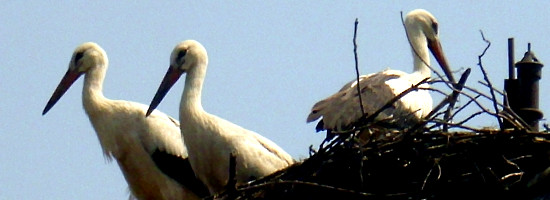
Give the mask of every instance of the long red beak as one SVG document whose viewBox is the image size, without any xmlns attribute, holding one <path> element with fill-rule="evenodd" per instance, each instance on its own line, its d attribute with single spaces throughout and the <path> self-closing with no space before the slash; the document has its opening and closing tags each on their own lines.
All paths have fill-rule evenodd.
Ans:
<svg viewBox="0 0 550 200">
<path fill-rule="evenodd" d="M 151 113 L 160 103 L 170 89 L 180 77 L 183 72 L 185 72 L 181 70 L 176 67 L 174 67 L 170 66 L 167 71 L 160 86 L 159 87 L 146 113 L 146 116 L 149 116 Z"/>
<path fill-rule="evenodd" d="M 454 84 L 456 83 L 456 82 L 453 76 L 446 58 L 443 52 L 440 42 L 436 39 L 437 40 L 428 40 L 428 46 L 437 61 L 441 67 L 443 71 L 449 80 L 450 81 Z"/>
<path fill-rule="evenodd" d="M 50 98 L 41 115 L 45 115 L 56 103 L 72 85 L 83 73 L 81 72 L 71 71 L 71 69 L 69 69 L 66 73 L 62 79 L 54 92 Z"/>
</svg>

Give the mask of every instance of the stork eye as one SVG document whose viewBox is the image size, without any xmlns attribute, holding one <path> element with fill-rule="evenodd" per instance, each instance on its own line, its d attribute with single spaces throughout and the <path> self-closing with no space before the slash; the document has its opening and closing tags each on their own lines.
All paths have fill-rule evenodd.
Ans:
<svg viewBox="0 0 550 200">
<path fill-rule="evenodd" d="M 75 56 L 74 60 L 74 64 L 77 65 L 79 60 L 83 57 L 83 52 L 78 52 Z"/>
<path fill-rule="evenodd" d="M 179 62 L 183 64 L 184 60 L 185 62 L 184 58 L 187 52 L 187 50 L 183 50 L 179 52 L 177 56 L 177 59 L 175 59 Z"/>
<path fill-rule="evenodd" d="M 183 65 L 185 63 L 185 59 L 184 59 L 187 52 L 187 49 L 183 50 L 182 50 L 178 52 L 176 59 L 177 64 L 179 65 Z"/>
<path fill-rule="evenodd" d="M 435 34 L 438 34 L 438 23 L 434 22 L 432 24 L 432 29 L 434 30 Z"/>
</svg>

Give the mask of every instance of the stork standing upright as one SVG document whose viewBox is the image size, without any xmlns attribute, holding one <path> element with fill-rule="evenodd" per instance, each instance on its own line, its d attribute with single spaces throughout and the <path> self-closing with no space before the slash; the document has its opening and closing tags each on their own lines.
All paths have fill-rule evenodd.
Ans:
<svg viewBox="0 0 550 200">
<path fill-rule="evenodd" d="M 180 116 L 181 130 L 185 139 L 185 143 L 189 151 L 189 157 L 191 165 L 199 179 L 205 183 L 213 195 L 223 191 L 228 181 L 229 173 L 229 163 L 230 153 L 234 153 L 236 157 L 236 177 L 237 183 L 242 183 L 254 178 L 265 176 L 290 165 L 294 162 L 290 155 L 274 143 L 258 134 L 209 113 L 204 110 L 201 103 L 201 95 L 208 62 L 207 52 L 201 44 L 193 40 L 188 40 L 180 43 L 174 48 L 170 58 L 170 66 L 156 94 L 153 99 L 147 112 L 148 115 L 157 107 L 168 91 L 183 73 L 187 73 L 180 105 Z"/>
<path fill-rule="evenodd" d="M 47 113 L 70 87 L 81 75 L 85 74 L 84 86 L 82 96 L 83 106 L 96 132 L 105 156 L 109 159 L 115 158 L 129 186 L 132 196 L 129 198 L 166 200 L 183 199 L 198 199 L 209 194 L 203 184 L 196 179 L 187 159 L 187 151 L 184 145 L 178 122 L 169 116 L 159 111 L 153 112 L 149 118 L 144 117 L 147 108 L 145 105 L 133 102 L 118 100 L 111 100 L 104 97 L 102 91 L 103 82 L 108 65 L 108 59 L 104 50 L 98 44 L 87 42 L 77 47 L 72 56 L 68 70 L 51 97 L 43 111 L 43 115 Z"/>
<path fill-rule="evenodd" d="M 431 51 L 449 80 L 454 83 L 454 79 L 450 70 L 439 41 L 438 30 L 438 23 L 435 17 L 427 11 L 422 9 L 417 9 L 408 13 L 405 20 L 405 29 L 410 42 L 413 59 L 413 73 L 409 74 L 398 70 L 388 70 L 361 76 L 359 82 L 363 109 L 366 115 L 372 114 L 381 108 L 392 99 L 406 90 L 431 76 L 429 50 Z M 317 103 L 313 107 L 311 112 L 307 118 L 307 123 L 322 118 L 318 125 L 318 129 L 342 131 L 357 122 L 363 115 L 358 98 L 357 81 L 355 80 L 345 85 L 340 91 Z M 391 107 L 384 110 L 374 119 L 378 121 L 388 121 L 394 123 L 397 127 L 404 128 L 416 123 L 432 111 L 432 100 L 428 90 L 418 89 L 408 93 L 394 103 Z M 429 84 L 422 84 L 419 88 L 428 88 Z"/>
</svg>

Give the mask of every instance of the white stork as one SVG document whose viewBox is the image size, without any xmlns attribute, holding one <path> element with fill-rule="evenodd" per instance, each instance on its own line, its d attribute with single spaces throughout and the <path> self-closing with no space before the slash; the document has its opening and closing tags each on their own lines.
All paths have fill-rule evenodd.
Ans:
<svg viewBox="0 0 550 200">
<path fill-rule="evenodd" d="M 388 69 L 380 72 L 361 76 L 359 80 L 363 109 L 366 115 L 372 114 L 381 108 L 394 97 L 425 79 L 431 77 L 431 69 L 426 65 L 430 65 L 429 49 L 430 50 L 451 82 L 455 83 L 439 41 L 437 20 L 431 13 L 421 9 L 417 9 L 408 13 L 405 20 L 405 29 L 410 42 L 413 59 L 413 73 L 409 74 L 401 71 Z M 317 103 L 313 107 L 311 112 L 307 118 L 307 123 L 322 118 L 317 127 L 318 130 L 332 130 L 341 131 L 348 128 L 358 121 L 363 115 L 358 99 L 357 81 L 353 80 L 344 86 L 340 91 Z M 395 102 L 392 107 L 386 109 L 375 118 L 376 121 L 386 121 L 394 123 L 398 127 L 404 128 L 416 123 L 432 110 L 432 100 L 428 91 L 424 89 L 419 89 L 410 92 Z M 428 88 L 429 84 L 422 84 L 419 88 Z"/>
<path fill-rule="evenodd" d="M 172 86 L 183 73 L 187 73 L 180 105 L 180 117 L 181 129 L 189 154 L 190 163 L 198 178 L 205 183 L 212 195 L 222 192 L 228 182 L 230 153 L 234 153 L 236 157 L 236 180 L 238 184 L 248 181 L 252 178 L 259 178 L 291 165 L 294 161 L 284 150 L 271 141 L 254 132 L 250 131 L 228 121 L 206 112 L 203 108 L 201 102 L 201 93 L 208 62 L 207 52 L 201 44 L 193 40 L 188 40 L 180 43 L 174 48 L 170 58 L 170 66 L 157 92 L 152 101 L 147 114 L 155 109 Z"/>
<path fill-rule="evenodd" d="M 202 183 L 196 179 L 187 158 L 187 151 L 184 145 L 178 122 L 169 116 L 159 111 L 153 112 L 150 117 L 145 119 L 146 105 L 133 102 L 118 100 L 111 100 L 104 97 L 102 91 L 103 82 L 108 66 L 108 59 L 104 50 L 98 44 L 87 42 L 77 47 L 72 56 L 68 70 L 45 107 L 42 114 L 46 114 L 69 88 L 81 75 L 85 74 L 84 86 L 82 96 L 83 106 L 96 132 L 105 156 L 109 159 L 115 158 L 129 186 L 131 194 L 130 198 L 167 200 L 182 199 L 197 199 L 208 195 L 208 192 Z"/>
</svg>

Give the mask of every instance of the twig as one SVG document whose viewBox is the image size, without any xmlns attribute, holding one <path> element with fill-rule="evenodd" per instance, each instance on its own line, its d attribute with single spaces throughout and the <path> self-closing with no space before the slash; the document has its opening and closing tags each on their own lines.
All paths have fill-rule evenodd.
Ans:
<svg viewBox="0 0 550 200">
<path fill-rule="evenodd" d="M 439 159 L 435 159 L 432 168 L 431 167 L 428 173 L 425 178 L 421 187 L 421 190 L 424 190 L 424 188 L 429 178 L 430 177 L 434 167 L 437 166 L 438 168 L 438 174 L 437 179 L 438 181 L 441 177 L 441 166 L 439 164 Z"/>
<path fill-rule="evenodd" d="M 519 180 L 514 181 L 513 185 L 514 184 L 520 182 L 522 177 L 524 173 L 525 172 L 517 172 L 515 173 L 511 173 L 506 175 L 500 178 L 502 179 L 499 180 L 503 181 L 511 177 L 515 176 L 519 176 Z"/>
<path fill-rule="evenodd" d="M 508 178 L 515 176 L 519 176 L 519 179 L 514 182 L 515 183 L 520 182 L 522 178 L 524 173 L 518 165 L 505 157 L 506 156 L 502 155 L 503 159 L 509 164 L 514 166 L 520 172 L 512 173 L 508 174 L 500 178 L 502 179 L 499 180 L 503 181 L 507 179 Z"/>
<path fill-rule="evenodd" d="M 317 183 L 302 181 L 294 180 L 290 181 L 283 180 L 279 181 L 276 181 L 268 182 L 239 189 L 238 192 L 243 192 L 249 190 L 260 190 L 263 188 L 267 188 L 272 187 L 276 185 L 302 185 L 311 187 L 315 187 L 319 189 L 325 189 L 332 190 L 345 193 L 353 194 L 361 196 L 374 196 L 375 194 L 370 193 L 360 192 L 353 190 L 326 185 L 321 184 Z M 402 195 L 400 194 L 392 194 L 395 195 Z"/>
<path fill-rule="evenodd" d="M 362 116 L 366 116 L 364 115 L 366 114 L 363 107 L 362 97 L 361 95 L 360 78 L 360 74 L 358 64 L 357 45 L 356 41 L 357 33 L 358 22 L 358 18 L 356 18 L 354 28 L 354 34 L 353 39 L 354 51 L 355 63 L 356 77 L 358 94 L 359 102 L 361 110 Z"/>
<path fill-rule="evenodd" d="M 465 104 L 456 110 L 450 118 L 452 119 L 460 112 L 464 109 L 474 101 L 475 101 L 481 96 L 479 95 L 478 95 L 473 98 L 475 99 L 471 99 Z"/>
<path fill-rule="evenodd" d="M 327 145 L 323 146 L 324 145 L 322 143 L 318 151 L 315 155 L 320 154 L 318 153 L 323 153 L 327 152 L 333 147 L 340 144 L 345 141 L 348 136 L 355 131 L 355 129 L 351 129 L 353 130 L 339 132 L 333 131 L 337 136 Z"/>
<path fill-rule="evenodd" d="M 313 155 L 318 153 L 318 151 L 313 148 L 313 145 L 310 145 L 309 148 L 309 156 L 311 157 Z"/>
<path fill-rule="evenodd" d="M 486 52 L 489 48 L 491 44 L 491 42 L 485 38 L 484 34 L 483 33 L 481 29 L 480 31 L 483 41 L 487 43 L 487 45 L 483 51 L 481 55 L 478 56 L 478 65 L 483 73 L 484 79 L 488 85 L 492 97 L 494 109 L 498 116 L 499 111 L 498 107 L 496 103 L 497 102 L 493 88 L 491 83 L 484 68 L 482 64 L 482 58 L 485 54 Z M 503 123 L 501 119 L 497 117 L 497 120 L 501 129 L 504 129 Z"/>
<path fill-rule="evenodd" d="M 356 18 L 354 25 L 354 35 L 353 39 L 354 49 L 355 67 L 356 73 L 357 89 L 359 102 L 361 110 L 361 118 L 363 118 L 366 114 L 363 105 L 362 97 L 361 93 L 360 78 L 359 66 L 358 62 L 357 45 L 356 41 L 357 35 L 358 22 L 358 18 Z M 363 169 L 362 164 L 363 164 L 361 161 L 360 166 L 361 166 L 360 169 L 359 174 L 361 181 L 362 184 L 363 182 L 362 169 Z"/>
<path fill-rule="evenodd" d="M 492 88 L 492 90 L 504 96 L 505 102 L 505 104 L 501 104 L 497 102 L 493 101 L 493 103 L 498 103 L 498 105 L 502 107 L 503 111 L 503 112 L 496 113 L 501 116 L 502 116 L 501 113 L 506 113 L 510 115 L 511 119 L 508 119 L 508 121 L 513 120 L 517 120 L 520 124 L 517 125 L 516 128 L 523 129 L 528 129 L 526 128 L 530 126 L 510 108 L 508 104 L 509 103 L 507 93 L 500 91 L 497 89 L 493 87 L 491 87 L 486 83 L 480 81 L 479 83 L 488 87 Z M 489 100 L 489 97 L 485 95 L 487 99 L 488 98 Z M 474 91 L 476 90 L 470 89 Z M 480 94 L 479 91 L 478 94 Z"/>
<path fill-rule="evenodd" d="M 472 99 L 468 102 L 468 104 L 473 103 L 477 104 L 481 111 L 479 111 L 473 114 L 464 120 L 457 123 L 452 123 L 441 120 L 435 119 L 435 117 L 433 117 L 429 119 L 424 121 L 425 122 L 421 125 L 431 122 L 436 124 L 429 127 L 427 128 L 430 129 L 430 130 L 441 125 L 448 125 L 449 127 L 467 129 L 465 130 L 480 131 L 482 130 L 478 129 L 477 129 L 465 126 L 463 124 L 480 114 L 487 114 L 496 117 L 502 117 L 507 119 L 511 117 L 506 116 L 502 116 L 503 112 L 499 113 L 499 115 L 490 111 L 486 108 L 480 105 L 481 104 L 474 99 L 478 97 L 481 95 L 476 96 L 475 98 L 470 96 L 471 95 L 463 94 L 467 97 Z M 519 128 L 523 127 L 523 125 L 518 121 L 520 123 L 516 123 L 515 126 Z M 411 128 L 406 134 L 409 134 L 413 132 Z M 460 108 L 463 109 L 464 107 Z"/>
<path fill-rule="evenodd" d="M 434 122 L 444 124 L 448 124 L 450 127 L 455 128 L 460 128 L 465 130 L 469 130 L 475 132 L 483 132 L 483 129 L 479 129 L 466 126 L 452 123 L 445 122 L 438 120 L 434 120 Z"/>
<path fill-rule="evenodd" d="M 457 125 L 461 125 L 472 119 L 477 116 L 482 114 L 486 112 L 480 111 L 477 112 L 471 115 L 465 119 L 461 121 L 456 123 Z"/>
<path fill-rule="evenodd" d="M 449 105 L 444 116 L 444 120 L 447 121 L 449 121 L 450 120 L 451 112 L 457 100 L 459 94 L 460 94 L 471 71 L 471 70 L 469 67 L 461 76 L 460 80 L 459 81 L 455 86 L 455 88 L 449 98 Z M 446 131 L 448 130 L 448 126 L 444 125 L 443 126 L 443 130 Z"/>
<path fill-rule="evenodd" d="M 513 126 L 517 127 L 515 128 L 521 129 L 525 129 L 530 130 L 529 125 L 520 117 L 509 107 L 505 106 L 503 106 L 503 112 L 499 113 L 499 116 L 503 117 L 505 115 L 510 115 L 511 118 L 507 120 L 511 123 L 514 123 L 514 120 L 520 123 Z M 505 114 L 502 114 L 503 113 Z"/>
<path fill-rule="evenodd" d="M 507 95 L 505 93 L 493 87 L 493 90 L 500 95 L 505 96 L 503 95 Z M 490 87 L 487 83 L 480 81 L 477 82 L 487 87 Z"/>
<path fill-rule="evenodd" d="M 456 87 L 461 89 L 459 90 L 454 90 L 452 94 L 450 95 L 449 95 L 434 108 L 424 118 L 424 122 L 418 123 L 410 129 L 405 133 L 407 137 L 418 130 L 420 128 L 425 126 L 429 121 L 433 120 L 434 115 L 442 108 L 446 105 L 446 104 L 451 102 L 451 98 L 456 98 L 461 91 L 461 90 L 464 85 L 465 81 L 466 81 L 468 76 L 469 76 L 470 70 L 466 70 L 465 73 L 463 73 L 459 82 Z"/>
<path fill-rule="evenodd" d="M 492 101 L 497 104 L 497 105 L 502 107 L 506 107 L 505 105 L 498 102 L 499 101 L 494 101 L 492 100 L 494 99 L 483 93 L 478 91 L 475 89 L 468 86 L 464 86 L 465 89 L 479 95 L 484 98 L 488 100 Z M 465 93 L 462 94 L 471 98 L 474 98 Z M 478 104 L 479 107 L 483 107 L 477 102 L 475 103 Z"/>
</svg>

